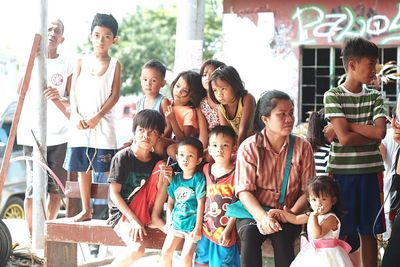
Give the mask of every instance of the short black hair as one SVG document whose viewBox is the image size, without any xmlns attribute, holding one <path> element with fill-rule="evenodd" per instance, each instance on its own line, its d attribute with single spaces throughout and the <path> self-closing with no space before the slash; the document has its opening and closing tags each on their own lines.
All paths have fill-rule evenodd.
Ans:
<svg viewBox="0 0 400 267">
<path fill-rule="evenodd" d="M 236 134 L 234 130 L 230 127 L 225 125 L 220 125 L 216 126 L 212 129 L 210 131 L 208 135 L 208 138 L 212 137 L 210 136 L 221 134 L 231 137 L 234 143 L 236 142 Z"/>
<path fill-rule="evenodd" d="M 110 29 L 113 34 L 114 37 L 116 37 L 118 32 L 118 23 L 114 17 L 110 14 L 105 14 L 97 13 L 94 18 L 92 22 L 91 28 L 91 32 L 93 32 L 93 30 L 96 26 L 105 27 L 109 29 Z"/>
<path fill-rule="evenodd" d="M 363 58 L 370 58 L 377 59 L 379 56 L 379 50 L 375 43 L 360 37 L 355 37 L 357 38 L 351 38 L 346 40 L 342 49 L 342 55 L 343 65 L 346 71 L 347 71 L 348 64 L 350 60 L 360 60 Z"/>
<path fill-rule="evenodd" d="M 161 75 L 164 80 L 166 73 L 166 68 L 164 64 L 158 60 L 154 59 L 152 59 L 148 61 L 143 65 L 142 69 L 154 69 L 158 71 Z"/>
<path fill-rule="evenodd" d="M 134 116 L 133 121 L 132 132 L 136 132 L 135 131 L 138 126 L 147 129 L 157 130 L 160 135 L 164 133 L 165 125 L 165 120 L 163 116 L 157 111 L 148 109 L 144 109 L 139 112 Z"/>
<path fill-rule="evenodd" d="M 340 219 L 342 215 L 342 210 L 340 196 L 340 191 L 338 183 L 333 177 L 324 175 L 320 176 L 316 176 L 309 180 L 306 193 L 308 199 L 311 193 L 318 197 L 322 197 L 325 195 L 336 198 L 336 202 L 332 207 L 332 212 L 336 214 Z"/>
<path fill-rule="evenodd" d="M 327 124 L 327 122 L 324 118 L 324 110 L 323 108 L 319 111 L 312 111 L 309 118 L 308 123 L 307 135 L 307 139 L 310 143 L 315 153 L 318 149 L 320 147 L 327 143 L 327 141 L 325 137 L 323 132 L 324 128 Z"/>
<path fill-rule="evenodd" d="M 203 152 L 204 150 L 202 142 L 197 138 L 193 137 L 187 137 L 178 143 L 177 149 L 177 151 L 180 146 L 189 145 L 193 147 L 197 150 L 197 153 L 198 157 L 203 157 Z"/>
</svg>

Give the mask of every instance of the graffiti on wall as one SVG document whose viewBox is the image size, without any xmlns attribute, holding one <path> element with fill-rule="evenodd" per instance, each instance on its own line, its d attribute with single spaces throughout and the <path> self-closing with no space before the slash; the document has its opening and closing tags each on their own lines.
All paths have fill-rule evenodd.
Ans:
<svg viewBox="0 0 400 267">
<path fill-rule="evenodd" d="M 281 57 L 286 57 L 292 50 L 290 43 L 288 39 L 288 36 L 291 30 L 286 24 L 281 23 L 275 26 L 275 32 L 274 36 L 271 41 L 270 44 L 271 51 L 274 56 Z"/>
<path fill-rule="evenodd" d="M 397 14 L 390 18 L 383 14 L 379 14 L 372 8 L 366 8 L 362 5 L 354 7 L 342 6 L 333 9 L 328 13 L 323 6 L 317 5 L 306 5 L 298 6 L 294 9 L 292 17 L 293 21 L 297 24 L 298 31 L 297 42 L 298 45 L 310 45 L 319 43 L 322 41 L 328 43 L 335 43 L 343 41 L 343 39 L 357 36 L 361 36 L 368 39 L 375 38 L 379 38 L 379 44 L 388 44 L 400 41 L 400 3 L 397 3 Z"/>
</svg>

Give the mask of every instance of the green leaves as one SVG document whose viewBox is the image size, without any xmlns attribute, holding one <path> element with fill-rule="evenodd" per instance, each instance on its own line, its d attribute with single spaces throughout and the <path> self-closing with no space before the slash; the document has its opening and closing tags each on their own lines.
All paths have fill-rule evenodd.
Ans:
<svg viewBox="0 0 400 267">
<path fill-rule="evenodd" d="M 118 58 L 122 66 L 122 79 L 121 95 L 133 94 L 137 94 L 141 92 L 140 79 L 141 69 L 144 63 L 151 59 L 157 59 L 164 63 L 169 71 L 173 69 L 175 53 L 175 39 L 177 10 L 176 6 L 160 6 L 156 8 L 148 9 L 137 7 L 132 14 L 125 17 L 120 24 L 119 31 L 119 40 L 117 44 L 112 47 L 110 52 L 111 56 Z M 222 0 L 207 0 L 205 5 L 204 42 L 203 59 L 211 58 L 216 52 L 220 51 L 221 45 L 222 19 Z M 91 51 L 91 45 L 88 41 L 82 48 L 78 48 L 78 51 L 87 50 Z"/>
<path fill-rule="evenodd" d="M 140 82 L 140 76 L 142 65 L 147 61 L 154 58 L 159 60 L 167 66 L 167 69 L 171 69 L 174 60 L 175 44 L 176 14 L 176 7 L 168 8 L 160 7 L 156 9 L 147 9 L 137 8 L 134 14 L 124 18 L 120 25 L 120 40 L 116 46 L 116 52 L 112 55 L 118 58 L 122 66 L 122 86 L 121 91 L 123 95 L 130 94 L 136 94 L 141 91 Z"/>
</svg>

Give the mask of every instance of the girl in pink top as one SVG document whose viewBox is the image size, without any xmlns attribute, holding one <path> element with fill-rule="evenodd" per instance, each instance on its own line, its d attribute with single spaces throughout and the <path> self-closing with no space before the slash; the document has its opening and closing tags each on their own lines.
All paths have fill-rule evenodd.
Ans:
<svg viewBox="0 0 400 267">
<path fill-rule="evenodd" d="M 202 83 L 203 87 L 207 92 L 207 96 L 202 99 L 200 103 L 200 109 L 204 116 L 207 122 L 208 130 L 210 130 L 216 126 L 220 124 L 218 113 L 218 105 L 211 99 L 210 95 L 209 84 L 209 80 L 213 72 L 218 68 L 225 65 L 224 63 L 217 60 L 209 59 L 203 63 L 200 69 L 200 74 L 202 78 Z"/>
</svg>

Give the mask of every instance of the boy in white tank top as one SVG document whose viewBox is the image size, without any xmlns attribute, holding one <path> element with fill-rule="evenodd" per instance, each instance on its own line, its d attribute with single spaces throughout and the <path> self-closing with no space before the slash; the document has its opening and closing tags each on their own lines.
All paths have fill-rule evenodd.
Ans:
<svg viewBox="0 0 400 267">
<path fill-rule="evenodd" d="M 97 13 L 93 20 L 91 28 L 91 40 L 93 47 L 93 53 L 78 60 L 73 76 L 71 95 L 71 120 L 70 134 L 64 168 L 69 171 L 78 173 L 82 203 L 82 211 L 72 219 L 76 221 L 83 221 L 92 219 L 92 213 L 90 205 L 90 196 L 92 172 L 109 172 L 111 160 L 116 151 L 117 147 L 113 112 L 113 108 L 119 99 L 121 79 L 121 65 L 116 59 L 109 56 L 109 49 L 117 40 L 118 23 L 112 15 Z"/>
</svg>

